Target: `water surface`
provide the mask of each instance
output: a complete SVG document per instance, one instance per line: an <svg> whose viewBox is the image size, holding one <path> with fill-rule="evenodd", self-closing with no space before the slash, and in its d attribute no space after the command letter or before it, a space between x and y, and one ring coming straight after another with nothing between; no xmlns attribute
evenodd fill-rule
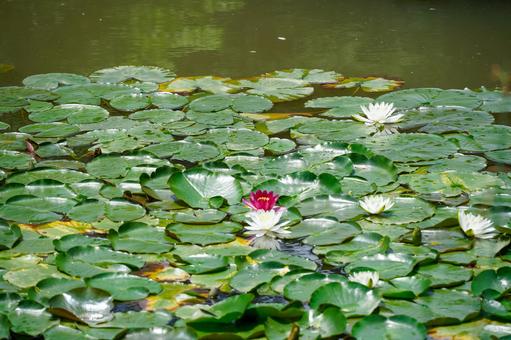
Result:
<svg viewBox="0 0 511 340"><path fill-rule="evenodd" d="M313 67L336 70L346 75L378 75L401 78L406 81L407 87L434 86L450 88L494 86L498 83L491 77L491 65L499 65L507 70L511 69L511 34L509 28L511 2L494 0L481 1L461 0L442 1L412 0L156 0L149 1L129 0L38 0L0 0L0 63L14 64L15 70L0 76L0 85L18 84L27 75L48 72L71 72L87 74L97 69L123 64L156 65L169 68L181 75L197 75L214 74L235 77L249 76L276 69L294 67Z"/></svg>

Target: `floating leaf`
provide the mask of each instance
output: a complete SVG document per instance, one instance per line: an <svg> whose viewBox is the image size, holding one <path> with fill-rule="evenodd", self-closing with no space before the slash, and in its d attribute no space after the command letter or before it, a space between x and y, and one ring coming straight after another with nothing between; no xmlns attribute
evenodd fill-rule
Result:
<svg viewBox="0 0 511 340"><path fill-rule="evenodd" d="M32 75L23 79L23 84L28 87L39 89L50 90L54 89L60 86L79 85L86 84L90 82L88 78L80 75L68 73L49 73L43 74Z"/></svg>
<svg viewBox="0 0 511 340"><path fill-rule="evenodd" d="M334 84L323 85L328 88L359 88L366 92L381 92L390 91L395 89L403 85L404 83L403 81L387 79L378 77L368 77L366 78L353 77L349 78L343 78L338 82Z"/></svg>
<svg viewBox="0 0 511 340"><path fill-rule="evenodd" d="M414 89L407 89L385 94L377 98L378 101L383 102L390 102L399 108L405 109L416 108L423 106L430 106L434 107L441 106L459 106L469 108L477 108L482 102L477 96L471 93L460 90L444 90L436 88L416 88Z"/></svg>
<svg viewBox="0 0 511 340"><path fill-rule="evenodd" d="M50 309L54 314L60 315L73 320L79 320L88 324L91 325L111 320L113 316L111 312L113 308L113 299L106 291L93 288L88 287L84 288L76 288L54 297L49 301Z"/></svg>
<svg viewBox="0 0 511 340"><path fill-rule="evenodd" d="M171 71L161 68L153 66L118 66L111 68L103 69L96 71L90 75L92 81L100 83L119 83L130 80L136 80L144 82L149 82L162 83L170 80L175 76Z"/></svg>
<svg viewBox="0 0 511 340"><path fill-rule="evenodd" d="M110 293L115 300L125 301L142 299L146 297L150 294L156 294L161 291L161 287L159 283L149 279L124 273L104 273L91 277L86 280L88 286L94 288L100 289L109 293Z"/></svg>
<svg viewBox="0 0 511 340"><path fill-rule="evenodd" d="M457 149L456 145L446 140L439 136L426 134L411 133L409 134L396 134L384 136L380 136L364 139L363 142L371 151L384 156L394 161L401 162L409 162L425 160L432 160L440 158L444 158L455 153Z"/></svg>
<svg viewBox="0 0 511 340"><path fill-rule="evenodd" d="M237 92L240 88L232 82L230 78L217 77L211 76L200 76L196 77L179 77L169 82L161 84L159 88L160 91L178 93L191 93L199 90L215 94Z"/></svg>
<svg viewBox="0 0 511 340"><path fill-rule="evenodd" d="M214 173L200 168L196 168L182 172L175 173L170 177L169 182L170 188L176 195L180 199L184 201L189 205L196 208L209 208L211 204L211 199L218 197L225 199L230 204L234 204L240 202L242 195L242 191L240 183L232 176Z"/></svg>
<svg viewBox="0 0 511 340"><path fill-rule="evenodd" d="M374 292L374 291L358 283L350 282L345 282L341 283L333 282L322 286L314 291L311 297L310 305L316 309L324 304L333 305L339 307L344 314L349 317L368 315L378 306L380 300Z"/></svg>
<svg viewBox="0 0 511 340"><path fill-rule="evenodd" d="M388 339L400 339L398 338L415 339L419 340L427 337L426 327L410 317L403 315L393 316L388 318L378 315L371 315L365 317L353 326L352 333L357 339L365 340Z"/></svg>
<svg viewBox="0 0 511 340"><path fill-rule="evenodd" d="M342 76L334 71L326 71L319 69L287 69L275 71L268 73L264 74L265 77L274 78L299 79L303 80L308 83L313 84L321 84L334 83Z"/></svg>
<svg viewBox="0 0 511 340"><path fill-rule="evenodd" d="M311 95L313 92L313 88L308 86L306 81L296 79L280 78L265 78L263 77L253 81L247 80L242 80L239 82L242 87L248 88L247 93L264 96L275 102L282 102L299 99Z"/></svg>
<svg viewBox="0 0 511 340"><path fill-rule="evenodd" d="M16 308L8 314L8 319L14 332L36 336L58 323L58 321L52 318L51 314L47 312L45 306L33 301L27 300L20 302Z"/></svg>

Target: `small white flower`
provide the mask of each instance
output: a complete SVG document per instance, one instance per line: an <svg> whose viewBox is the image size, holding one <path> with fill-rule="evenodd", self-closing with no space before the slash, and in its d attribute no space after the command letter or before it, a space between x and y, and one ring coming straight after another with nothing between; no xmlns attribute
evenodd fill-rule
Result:
<svg viewBox="0 0 511 340"><path fill-rule="evenodd" d="M493 222L490 220L479 215L464 212L463 210L458 210L458 218L459 224L465 234L470 237L474 237L482 239L489 239L494 237L499 233L493 226Z"/></svg>
<svg viewBox="0 0 511 340"><path fill-rule="evenodd" d="M362 106L360 107L366 117L357 114L352 116L356 120L363 122L367 125L386 124L399 122L403 116L403 114L399 114L393 115L395 111L394 104L390 103L380 102L382 103L372 103L367 106Z"/></svg>
<svg viewBox="0 0 511 340"><path fill-rule="evenodd" d="M363 209L370 214L379 214L383 212L388 210L393 207L394 203L391 198L386 198L380 195L373 195L371 196L367 196L362 199L359 203L362 209Z"/></svg>
<svg viewBox="0 0 511 340"><path fill-rule="evenodd" d="M279 243L277 239L280 235L289 233L291 232L282 228L290 222L288 221L279 223L283 213L284 213L286 209L280 208L278 209L273 209L268 211L260 210L252 211L248 213L246 223L249 225L244 228L247 230L247 234L254 236L253 240L251 242L252 245L258 248L275 249L279 249Z"/></svg>
<svg viewBox="0 0 511 340"><path fill-rule="evenodd" d="M378 286L380 282L379 281L379 275L377 272L369 271L358 271L360 272L355 272L349 275L348 278L350 281L359 283L368 287L369 288L373 288Z"/></svg>

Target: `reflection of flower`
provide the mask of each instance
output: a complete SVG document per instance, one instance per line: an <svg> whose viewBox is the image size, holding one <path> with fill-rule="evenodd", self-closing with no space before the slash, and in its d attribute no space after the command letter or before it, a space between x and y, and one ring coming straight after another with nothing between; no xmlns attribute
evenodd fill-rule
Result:
<svg viewBox="0 0 511 340"><path fill-rule="evenodd" d="M251 211L247 215L247 221L248 226L244 228L247 230L247 234L255 236L254 237L251 242L252 245L259 248L274 249L279 249L279 243L276 239L281 235L291 233L283 228L290 221L279 223L283 213L286 212L284 208L269 210L270 211L260 210Z"/></svg>
<svg viewBox="0 0 511 340"><path fill-rule="evenodd" d="M368 287L369 288L377 287L379 284L379 275L377 272L369 271L358 271L360 272L355 272L349 275L348 278L351 281L359 283Z"/></svg>
<svg viewBox="0 0 511 340"><path fill-rule="evenodd" d="M271 191L264 191L258 190L255 192L251 192L250 195L249 200L243 199L243 203L253 210L260 210L269 211L274 208L279 196Z"/></svg>
<svg viewBox="0 0 511 340"><path fill-rule="evenodd" d="M482 239L489 239L494 237L498 234L497 230L493 226L492 221L479 215L469 213L465 213L462 209L458 213L458 218L459 224L463 231L467 236L474 237Z"/></svg>
<svg viewBox="0 0 511 340"><path fill-rule="evenodd" d="M367 125L386 124L393 123L397 123L404 116L401 114L393 115L395 109L393 103L388 103L382 102L380 103L370 104L366 107L365 105L360 107L363 112L365 116L357 115L353 115L352 117L357 120L363 122Z"/></svg>
<svg viewBox="0 0 511 340"><path fill-rule="evenodd" d="M359 203L364 210L370 214L379 214L390 209L395 204L390 198L386 198L380 195L373 195L371 196L367 196L362 199Z"/></svg>

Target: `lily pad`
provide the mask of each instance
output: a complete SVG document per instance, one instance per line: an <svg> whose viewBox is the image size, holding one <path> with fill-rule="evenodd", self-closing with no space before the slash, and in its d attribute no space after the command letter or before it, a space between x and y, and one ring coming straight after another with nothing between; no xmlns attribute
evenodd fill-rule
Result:
<svg viewBox="0 0 511 340"><path fill-rule="evenodd" d="M232 176L220 174L198 168L172 174L169 180L170 187L177 197L185 202L192 207L199 208L208 208L211 206L219 206L216 202L218 197L226 200L228 204L234 204L240 202L242 195L241 183Z"/></svg>
<svg viewBox="0 0 511 340"><path fill-rule="evenodd" d="M299 99L311 95L313 92L313 88L309 86L307 82L303 80L284 78L265 78L263 77L253 81L247 80L242 80L239 82L242 87L248 88L247 93L264 96L275 102L282 102Z"/></svg>
<svg viewBox="0 0 511 340"><path fill-rule="evenodd" d="M365 92L384 92L393 90L403 85L403 81L387 79L378 77L368 77L366 78L352 77L341 79L338 83L324 85L325 87L332 88L359 88Z"/></svg>
<svg viewBox="0 0 511 340"><path fill-rule="evenodd" d="M388 339L399 339L403 338L410 339L425 339L427 334L426 327L413 318L403 315L393 316L388 318L378 315L371 315L365 317L353 326L352 333L357 339L365 340Z"/></svg>
<svg viewBox="0 0 511 340"><path fill-rule="evenodd" d="M455 144L446 140L439 136L427 134L411 133L409 134L396 134L384 136L380 136L364 139L363 142L371 151L384 156L394 161L401 162L409 162L425 160L433 160L441 158L445 158L455 153L458 150Z"/></svg>
<svg viewBox="0 0 511 340"><path fill-rule="evenodd" d="M110 293L115 300L124 301L143 299L150 294L156 294L161 291L161 287L159 283L149 279L124 273L102 273L104 274L99 274L86 280L88 286L90 287L99 289Z"/></svg>
<svg viewBox="0 0 511 340"><path fill-rule="evenodd" d="M90 79L95 82L102 83L119 83L130 80L136 80L146 82L162 83L170 80L174 78L174 74L169 70L153 66L118 66L111 68L103 69L96 71L90 75Z"/></svg>
<svg viewBox="0 0 511 340"><path fill-rule="evenodd" d="M407 89L385 94L377 98L378 101L383 102L390 102L399 108L405 109L416 108L423 106L430 106L434 107L443 106L458 106L469 108L476 108L483 102L475 95L471 93L459 90L444 90L436 88L417 88L415 89Z"/></svg>
<svg viewBox="0 0 511 340"><path fill-rule="evenodd" d="M16 308L8 314L8 319L14 332L32 336L36 336L58 323L58 321L53 318L43 305L33 301L26 300L21 302L20 302Z"/></svg>
<svg viewBox="0 0 511 340"><path fill-rule="evenodd" d="M54 314L60 315L73 320L79 320L88 324L91 325L111 320L113 316L111 312L113 308L113 299L106 291L93 288L88 287L84 288L76 288L54 297L49 301L50 309Z"/></svg>
<svg viewBox="0 0 511 340"><path fill-rule="evenodd" d="M316 309L325 304L337 306L347 317L362 316L371 314L377 307L380 302L380 298L374 293L374 291L358 283L352 282L345 282L341 283L333 282L322 286L314 291L311 297L310 306Z"/></svg>
<svg viewBox="0 0 511 340"><path fill-rule="evenodd" d="M28 87L33 88L39 89L50 90L54 89L60 86L79 85L90 83L90 81L87 77L75 74L67 73L49 73L45 74L41 74L33 75L27 77L23 80L23 84Z"/></svg>

